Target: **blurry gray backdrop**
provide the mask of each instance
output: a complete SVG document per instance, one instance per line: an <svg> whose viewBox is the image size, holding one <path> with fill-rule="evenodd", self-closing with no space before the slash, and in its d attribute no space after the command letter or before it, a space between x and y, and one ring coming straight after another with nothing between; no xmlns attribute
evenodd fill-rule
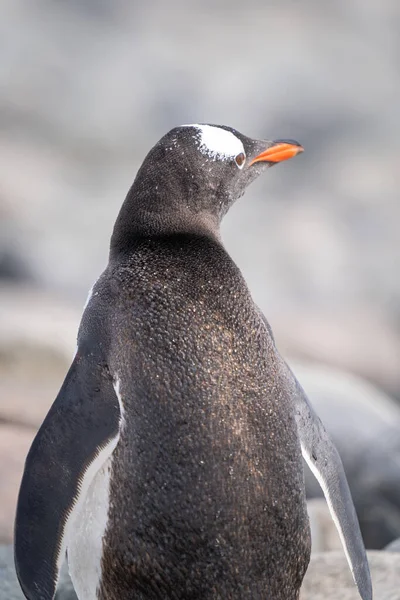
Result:
<svg viewBox="0 0 400 600"><path fill-rule="evenodd" d="M82 306L87 292L107 261L109 236L119 207L147 150L171 127L185 122L206 122L230 125L253 137L298 139L306 150L300 158L270 170L230 212L223 226L223 241L242 269L254 295L270 321L283 352L341 365L374 381L395 396L400 397L400 246L399 242L400 124L400 3L396 0L310 0L188 1L180 0L139 2L124 0L2 0L0 7L0 267L3 282L19 283L16 294L39 288L64 303Z"/></svg>
<svg viewBox="0 0 400 600"><path fill-rule="evenodd" d="M400 397L400 84L400 0L265 0L229 1L38 0L0 0L0 542L11 540L16 498L25 457L35 433L61 385L73 353L77 328L87 292L107 262L109 237L120 206L147 151L168 129L183 123L204 122L230 125L253 138L295 138L306 150L294 160L269 170L230 211L223 225L223 241L243 271L254 296L271 323L280 350L291 359L307 359L360 374L399 401ZM339 444L368 547L381 547L400 533L400 497L398 493L400 450L400 408L357 382L343 381L338 371L328 372L296 370Z"/></svg>

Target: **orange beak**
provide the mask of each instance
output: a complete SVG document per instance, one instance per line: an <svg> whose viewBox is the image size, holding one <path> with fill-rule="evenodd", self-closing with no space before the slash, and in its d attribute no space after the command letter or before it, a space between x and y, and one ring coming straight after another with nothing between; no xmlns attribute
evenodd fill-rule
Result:
<svg viewBox="0 0 400 600"><path fill-rule="evenodd" d="M304 151L304 149L301 145L294 141L287 141L284 140L280 141L273 142L273 145L255 157L250 163L250 165L259 162L267 162L276 163L284 161L289 159Z"/></svg>

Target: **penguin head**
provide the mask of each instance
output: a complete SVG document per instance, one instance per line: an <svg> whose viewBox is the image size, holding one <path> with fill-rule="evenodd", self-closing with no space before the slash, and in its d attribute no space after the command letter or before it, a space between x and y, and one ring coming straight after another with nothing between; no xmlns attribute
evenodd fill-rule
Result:
<svg viewBox="0 0 400 600"><path fill-rule="evenodd" d="M292 140L282 140L268 141L251 139L231 127L207 124L192 124L174 128L163 137L150 153L151 162L163 163L170 176L182 188L182 197L191 203L194 210L208 210L222 216L236 199L243 195L248 185L266 169L303 151L299 143Z"/></svg>
<svg viewBox="0 0 400 600"><path fill-rule="evenodd" d="M236 199L243 195L248 185L266 169L275 164L293 157L304 149L297 142L290 140L265 141L252 139L229 127L207 124L193 124L177 127L168 132L149 152L139 170L120 212L114 231L112 245L123 245L122 240L137 234L147 234L206 229L218 230L221 219Z"/></svg>

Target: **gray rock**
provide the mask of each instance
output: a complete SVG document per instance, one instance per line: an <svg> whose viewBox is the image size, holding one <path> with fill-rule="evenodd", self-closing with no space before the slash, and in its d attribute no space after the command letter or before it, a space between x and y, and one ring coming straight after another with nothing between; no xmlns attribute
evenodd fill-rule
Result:
<svg viewBox="0 0 400 600"><path fill-rule="evenodd" d="M300 600L361 600L353 580L345 557L343 552L327 552L312 556L309 567L303 582L300 596ZM369 551L368 556L373 586L374 600L400 600L400 558L397 554L380 551Z"/></svg>
<svg viewBox="0 0 400 600"><path fill-rule="evenodd" d="M57 394L71 362L75 350L77 330L83 306L77 306L55 297L49 293L41 292L30 287L3 285L0 289L0 421L24 425L34 430L39 427Z"/></svg>
<svg viewBox="0 0 400 600"><path fill-rule="evenodd" d="M22 592L15 572L13 550L12 545L0 545L0 600L26 600ZM73 588L72 584L65 564L60 575L60 580L55 600L78 600Z"/></svg>
<svg viewBox="0 0 400 600"><path fill-rule="evenodd" d="M326 502L323 498L314 498L307 501L307 509L310 521L312 545L312 554L328 551L341 550L342 546L338 533Z"/></svg>
<svg viewBox="0 0 400 600"><path fill-rule="evenodd" d="M0 545L0 600L26 600L19 585L15 571L14 565L13 548L9 545Z"/></svg>
<svg viewBox="0 0 400 600"><path fill-rule="evenodd" d="M393 541L384 548L385 551L388 552L393 552L400 553L400 538L397 538L397 539Z"/></svg>
<svg viewBox="0 0 400 600"><path fill-rule="evenodd" d="M290 360L293 370L309 396L312 403L334 440L342 459L358 515L363 536L367 548L376 549L382 548L400 535L400 407L385 394L361 379L339 370L315 364L303 364ZM305 472L307 494L310 497L322 496L322 491L307 466Z"/></svg>
<svg viewBox="0 0 400 600"><path fill-rule="evenodd" d="M20 482L27 453L32 442L35 432L31 430L9 424L0 423L0 533L0 543L8 543L12 540L15 510Z"/></svg>

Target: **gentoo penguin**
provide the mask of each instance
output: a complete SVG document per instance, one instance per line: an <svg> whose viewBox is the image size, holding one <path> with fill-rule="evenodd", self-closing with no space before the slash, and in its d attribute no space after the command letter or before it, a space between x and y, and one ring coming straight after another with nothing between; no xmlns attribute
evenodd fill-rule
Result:
<svg viewBox="0 0 400 600"><path fill-rule="evenodd" d="M61 566L66 554L71 577L79 600L187 599L296 600L309 561L310 537L301 458L303 454L323 489L340 534L349 564L363 600L372 599L369 569L355 511L340 458L304 392L276 348L270 326L253 301L241 273L224 248L220 236L221 218L263 170L303 151L297 141L255 141L228 127L196 124L174 128L152 148L143 163L119 213L111 239L109 264L91 291L79 329L77 353L59 393L29 451L19 494L15 531L15 556L17 575L28 600L51 600L54 596Z"/></svg>

